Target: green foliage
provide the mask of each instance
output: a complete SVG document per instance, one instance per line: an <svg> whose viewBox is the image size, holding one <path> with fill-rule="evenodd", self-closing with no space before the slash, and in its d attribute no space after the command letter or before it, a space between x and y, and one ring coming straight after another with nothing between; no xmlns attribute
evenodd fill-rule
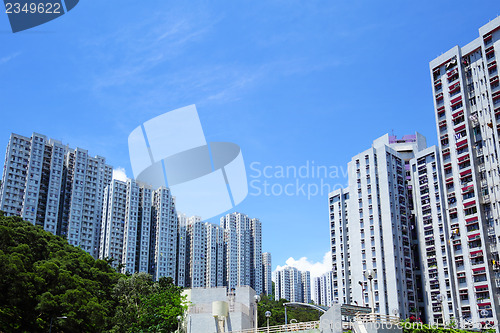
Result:
<svg viewBox="0 0 500 333"><path fill-rule="evenodd" d="M116 325L113 328L112 332L170 332L178 328L177 316L182 314L188 308L183 304L184 298L181 296L182 288L175 286L172 279L163 277L157 282L152 282L150 275L143 273L139 273L121 279L115 288L114 293L115 297L120 301L116 311L115 320Z"/></svg>
<svg viewBox="0 0 500 333"><path fill-rule="evenodd" d="M16 217L6 217L0 211L0 291L0 332L48 332L52 318L52 332L169 332L177 328L176 317L186 311L181 294L182 288L175 286L171 278L162 278L157 282L153 282L151 276L145 273L139 273L128 276L118 273L109 264L109 260L96 260L84 251L68 244L66 240L20 219Z"/></svg>
<svg viewBox="0 0 500 333"><path fill-rule="evenodd" d="M18 331L25 332L48 331L51 319L53 318L53 331L73 331L100 332L104 328L109 326L115 304L112 295L113 287L121 275L103 261L94 259L84 251L69 245L65 239L54 235L16 217L8 217L0 216L0 293L0 331ZM56 319L65 315L67 319Z"/></svg>
<svg viewBox="0 0 500 333"><path fill-rule="evenodd" d="M138 273L128 277L121 277L113 290L113 296L118 302L115 312L114 322L115 324L111 332L128 332L130 328L130 323L136 323L139 319L139 314L141 303L141 297L148 296L153 292L153 282L151 276L146 273Z"/></svg>
<svg viewBox="0 0 500 333"><path fill-rule="evenodd" d="M141 298L143 305L139 314L139 320L137 326L141 332L170 332L176 329L178 325L177 316L181 315L182 317L184 311L187 310L187 306L182 304L185 299L181 296L182 288L175 286L171 277L167 278L163 277L153 286L153 293L150 294Z"/></svg>
<svg viewBox="0 0 500 333"><path fill-rule="evenodd" d="M267 319L265 316L265 311L271 311L271 316L269 319L269 325L272 326L285 324L285 310L283 304L289 302L283 298L278 301L274 300L274 296L261 295L261 300L258 305L258 321L259 327L263 327L267 326ZM320 311L310 308L297 308L287 307L287 318L289 324L291 319L295 319L299 322L317 321L322 314Z"/></svg>

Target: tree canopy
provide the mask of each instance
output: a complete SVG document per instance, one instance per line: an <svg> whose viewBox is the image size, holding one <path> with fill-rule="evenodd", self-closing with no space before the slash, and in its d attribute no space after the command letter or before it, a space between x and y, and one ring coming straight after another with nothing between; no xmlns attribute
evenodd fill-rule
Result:
<svg viewBox="0 0 500 333"><path fill-rule="evenodd" d="M33 332L48 331L52 320L52 332L167 332L177 327L176 316L182 314L185 308L181 304L181 288L175 286L170 278L163 278L154 283L150 275L143 273L126 276L117 272L104 260L96 260L83 250L68 244L64 238L54 235L17 217L5 217L0 213L0 309L0 332Z"/></svg>

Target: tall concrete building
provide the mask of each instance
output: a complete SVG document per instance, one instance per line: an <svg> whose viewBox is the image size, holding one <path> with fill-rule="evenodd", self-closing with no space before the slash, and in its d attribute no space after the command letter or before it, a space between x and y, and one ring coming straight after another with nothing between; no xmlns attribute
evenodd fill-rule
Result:
<svg viewBox="0 0 500 333"><path fill-rule="evenodd" d="M450 276L450 289L439 286L440 298L433 293L430 300L432 306L430 310L431 317L440 318L436 311L442 307L446 318L453 315L476 322L492 321L497 322L500 314L500 274L498 262L500 227L500 167L498 155L500 148L500 90L498 68L500 49L500 16L479 29L479 37L463 47L456 46L430 62L430 68L440 153L442 160L441 171L444 177L446 199L444 209L449 224L450 244L451 249L447 262L449 275L453 269L454 274ZM445 265L441 269L438 264L438 274L446 276ZM428 271L428 279L434 278L434 271ZM451 289L454 283L457 290Z"/></svg>
<svg viewBox="0 0 500 333"><path fill-rule="evenodd" d="M149 259L151 239L151 205L152 191L150 187L146 185L141 185L130 179L125 182L117 180L113 180L110 185L106 187L105 192L103 206L103 217L101 227L100 251L99 258L111 258L116 260L111 264L116 267L121 264L123 273L148 272L150 266Z"/></svg>
<svg viewBox="0 0 500 333"><path fill-rule="evenodd" d="M205 223L207 242L206 260L207 264L206 275L206 286L211 288L224 286L224 230L220 226L210 223Z"/></svg>
<svg viewBox="0 0 500 333"><path fill-rule="evenodd" d="M371 148L353 157L349 165L349 188L337 190L329 194L331 242L333 271L332 275L333 301L341 303L370 304L369 281L364 274L368 271L373 271L373 288L375 312L392 316L396 311L404 318L415 312L417 305L415 279L413 271L415 265L412 257L409 230L411 213L409 209L407 174L409 173L410 161L417 152L426 148L426 139L418 134L405 136L401 139L387 135L375 140ZM396 289L398 293L391 292Z"/></svg>
<svg viewBox="0 0 500 333"><path fill-rule="evenodd" d="M171 194L168 188L163 187L153 191L150 186L129 179L125 182L114 179L105 191L99 258L107 258L114 259L113 266L121 265L123 273L146 272L151 274L156 280L163 276L172 277L175 283L178 279L177 264L178 253L177 246L178 228L177 215Z"/></svg>
<svg viewBox="0 0 500 333"><path fill-rule="evenodd" d="M184 214L179 214L179 228L180 236L179 249L185 247L185 255L178 257L179 271L185 271L185 281L179 281L180 285L191 288L210 287L218 287L224 285L224 265L224 245L223 240L224 232L222 228L216 225L202 221L199 216L188 217ZM180 266L184 263L184 268Z"/></svg>
<svg viewBox="0 0 500 333"><path fill-rule="evenodd" d="M262 266L262 229L260 219L251 219L247 215L235 212L224 216L220 220L222 229L224 228L224 249L225 254L224 259L224 278L226 286L230 288L247 285L250 286L259 294L263 293Z"/></svg>
<svg viewBox="0 0 500 333"><path fill-rule="evenodd" d="M317 304L330 307L336 302L334 295L333 282L333 271L324 273L322 276L315 278L315 295L314 300Z"/></svg>
<svg viewBox="0 0 500 333"><path fill-rule="evenodd" d="M303 271L301 274L302 295L303 302L308 304L312 302L311 294L311 281L310 272L308 271Z"/></svg>
<svg viewBox="0 0 500 333"><path fill-rule="evenodd" d="M266 253L262 253L263 273L263 293L267 295L272 295L273 292L272 287L272 260L271 253L269 252L264 252Z"/></svg>
<svg viewBox="0 0 500 333"><path fill-rule="evenodd" d="M447 196L441 171L442 166L437 147L433 146L417 153L415 158L411 160L411 184L413 195L413 208L416 230L410 230L418 232L419 247L415 254L421 272L423 305L419 306L420 318L425 316L427 322L442 323L444 318L447 323L453 318L459 318L457 311L457 297L455 281L455 271L453 265L452 248L458 239L456 229L451 230L445 208L448 201L453 204L456 200L455 195ZM440 297L445 300L442 308L439 301ZM456 257L463 262L463 256ZM456 212L455 208L449 212Z"/></svg>
<svg viewBox="0 0 500 333"><path fill-rule="evenodd" d="M172 277L175 283L177 283L177 248L178 226L178 218L174 203L174 199L169 188L161 187L152 192L151 228L150 261L152 269L151 273L154 279L158 279L161 277Z"/></svg>
<svg viewBox="0 0 500 333"><path fill-rule="evenodd" d="M8 215L20 216L33 224L41 226L48 231L66 238L70 244L80 247L95 257L98 257L104 188L110 183L112 176L112 167L106 164L104 158L99 156L91 157L86 150L80 148L72 149L56 140L50 139L40 134L34 133L30 138L12 133L7 147L2 180L0 187L0 209Z"/></svg>
<svg viewBox="0 0 500 333"><path fill-rule="evenodd" d="M275 291L275 300L284 299L293 302L310 303L311 299L310 271L300 271L296 268L287 266L282 269L278 270L274 273Z"/></svg>
<svg viewBox="0 0 500 333"><path fill-rule="evenodd" d="M198 216L189 217L187 224L186 250L188 261L186 268L187 278L186 287L193 288L206 287L206 281L207 263L206 259L207 249L207 237L205 225Z"/></svg>

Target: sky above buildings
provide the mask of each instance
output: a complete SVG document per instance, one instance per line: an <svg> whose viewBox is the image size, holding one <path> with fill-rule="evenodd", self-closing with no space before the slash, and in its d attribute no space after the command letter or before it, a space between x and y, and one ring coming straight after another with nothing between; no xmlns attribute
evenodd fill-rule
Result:
<svg viewBox="0 0 500 333"><path fill-rule="evenodd" d="M0 14L0 115L0 146L5 147L11 132L29 136L36 131L75 147L87 148L92 155L102 155L122 175L132 176L127 143L129 133L145 121L170 110L196 103L207 142L225 141L240 144L249 182L249 196L235 209L263 222L263 250L272 252L273 267L287 264L312 271L314 277L329 268L329 229L327 195L330 190L346 185L347 163L353 155L368 148L374 139L387 133L399 136L417 131L426 136L429 145L437 143L428 62L455 45L464 45L478 37L478 28L500 14L500 1L298 1L290 0L242 1L139 1L118 0L96 1L82 0L70 13L39 27L13 35L5 14Z"/></svg>

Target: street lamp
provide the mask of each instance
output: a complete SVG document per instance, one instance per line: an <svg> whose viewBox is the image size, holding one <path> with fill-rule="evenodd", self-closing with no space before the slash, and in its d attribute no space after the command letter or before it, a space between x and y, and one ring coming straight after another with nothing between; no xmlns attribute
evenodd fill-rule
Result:
<svg viewBox="0 0 500 333"><path fill-rule="evenodd" d="M49 333L51 333L52 325L53 321L53 317L51 317L49 329ZM67 319L67 316L62 316L60 317L56 317L56 319Z"/></svg>
<svg viewBox="0 0 500 333"><path fill-rule="evenodd" d="M180 331L180 325L183 317L180 315L179 314L176 318L178 322L178 326L177 333L181 332Z"/></svg>
<svg viewBox="0 0 500 333"><path fill-rule="evenodd" d="M367 270L364 274L365 278L369 279L370 289L371 303L372 309L371 313L373 314L375 312L375 308L374 299L372 282L374 277L374 272L371 270Z"/></svg>
<svg viewBox="0 0 500 333"><path fill-rule="evenodd" d="M266 311L265 314L265 315L267 319L267 330L269 333L269 319L271 315L271 312L270 311Z"/></svg>
<svg viewBox="0 0 500 333"><path fill-rule="evenodd" d="M261 298L259 295L255 295L254 297L255 303L255 332L257 332L258 326L258 302L260 302Z"/></svg>
<svg viewBox="0 0 500 333"><path fill-rule="evenodd" d="M365 289L362 281L358 281L359 285L361 286L362 296L363 307L365 307L365 302L364 293Z"/></svg>

